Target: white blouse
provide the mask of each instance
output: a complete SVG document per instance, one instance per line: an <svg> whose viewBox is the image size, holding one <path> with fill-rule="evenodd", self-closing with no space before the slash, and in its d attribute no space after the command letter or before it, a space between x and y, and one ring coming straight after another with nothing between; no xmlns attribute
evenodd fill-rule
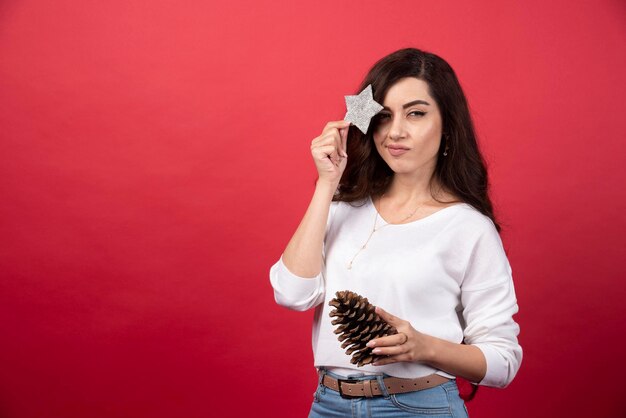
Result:
<svg viewBox="0 0 626 418"><path fill-rule="evenodd" d="M518 342L519 327L512 317L518 310L510 266L493 221L468 204L462 203L446 207L424 218L406 224L388 224L378 215L371 198L359 203L331 202L323 251L323 265L321 273L313 278L299 277L290 272L280 259L270 268L270 279L277 303L290 309L302 311L315 307L312 340L316 368L322 366L332 369L359 372L382 372L395 377L412 378L437 373L447 377L453 376L426 364L404 362L381 366L368 365L358 368L352 364L333 331L328 303L339 290L350 290L368 298L371 303L402 319L409 321L416 330L451 342L471 344L481 349L487 361L487 372L480 385L505 387L512 381L521 364L522 349ZM363 251L359 251L372 231L375 220L377 229ZM358 252L350 270L347 266Z"/></svg>

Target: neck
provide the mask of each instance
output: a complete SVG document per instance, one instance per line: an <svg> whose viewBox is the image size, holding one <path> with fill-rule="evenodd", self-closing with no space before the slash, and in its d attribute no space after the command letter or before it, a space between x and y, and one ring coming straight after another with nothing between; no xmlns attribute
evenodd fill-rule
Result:
<svg viewBox="0 0 626 418"><path fill-rule="evenodd" d="M395 174L384 196L398 203L397 204L401 205L412 202L426 202L432 200L431 187L431 182L432 174L429 176L412 176L399 174Z"/></svg>

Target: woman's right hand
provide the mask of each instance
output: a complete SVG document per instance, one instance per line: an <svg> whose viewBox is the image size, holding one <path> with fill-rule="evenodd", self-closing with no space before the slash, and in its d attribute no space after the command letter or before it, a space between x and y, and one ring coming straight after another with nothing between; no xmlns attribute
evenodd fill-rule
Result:
<svg viewBox="0 0 626 418"><path fill-rule="evenodd" d="M325 127L321 135L315 138L311 143L311 151L318 173L319 177L318 181L324 181L334 185L338 184L347 164L346 142L350 121L330 121Z"/></svg>

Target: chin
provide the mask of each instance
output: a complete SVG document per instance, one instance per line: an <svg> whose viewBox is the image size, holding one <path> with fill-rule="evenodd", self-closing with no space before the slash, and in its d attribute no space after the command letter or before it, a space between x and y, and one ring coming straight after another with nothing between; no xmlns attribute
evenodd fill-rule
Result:
<svg viewBox="0 0 626 418"><path fill-rule="evenodd" d="M396 162L390 162L392 163L387 162L388 167L396 174L404 174L409 173L415 170L415 167L407 167L407 165L403 164L399 164Z"/></svg>
<svg viewBox="0 0 626 418"><path fill-rule="evenodd" d="M431 162L427 161L417 164L413 161L385 161L389 168L396 174L411 174L422 171L429 166ZM432 171L434 172L436 165L436 160L432 160Z"/></svg>

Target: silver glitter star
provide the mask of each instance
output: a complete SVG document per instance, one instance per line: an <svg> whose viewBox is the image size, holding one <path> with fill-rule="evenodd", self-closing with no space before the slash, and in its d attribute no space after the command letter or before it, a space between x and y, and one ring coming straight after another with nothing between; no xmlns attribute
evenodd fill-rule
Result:
<svg viewBox="0 0 626 418"><path fill-rule="evenodd" d="M343 120L349 121L356 126L365 134L367 133L371 118L381 111L383 107L373 99L372 87L370 83L366 88L357 95L349 96L345 96L345 99L347 107L347 112Z"/></svg>

